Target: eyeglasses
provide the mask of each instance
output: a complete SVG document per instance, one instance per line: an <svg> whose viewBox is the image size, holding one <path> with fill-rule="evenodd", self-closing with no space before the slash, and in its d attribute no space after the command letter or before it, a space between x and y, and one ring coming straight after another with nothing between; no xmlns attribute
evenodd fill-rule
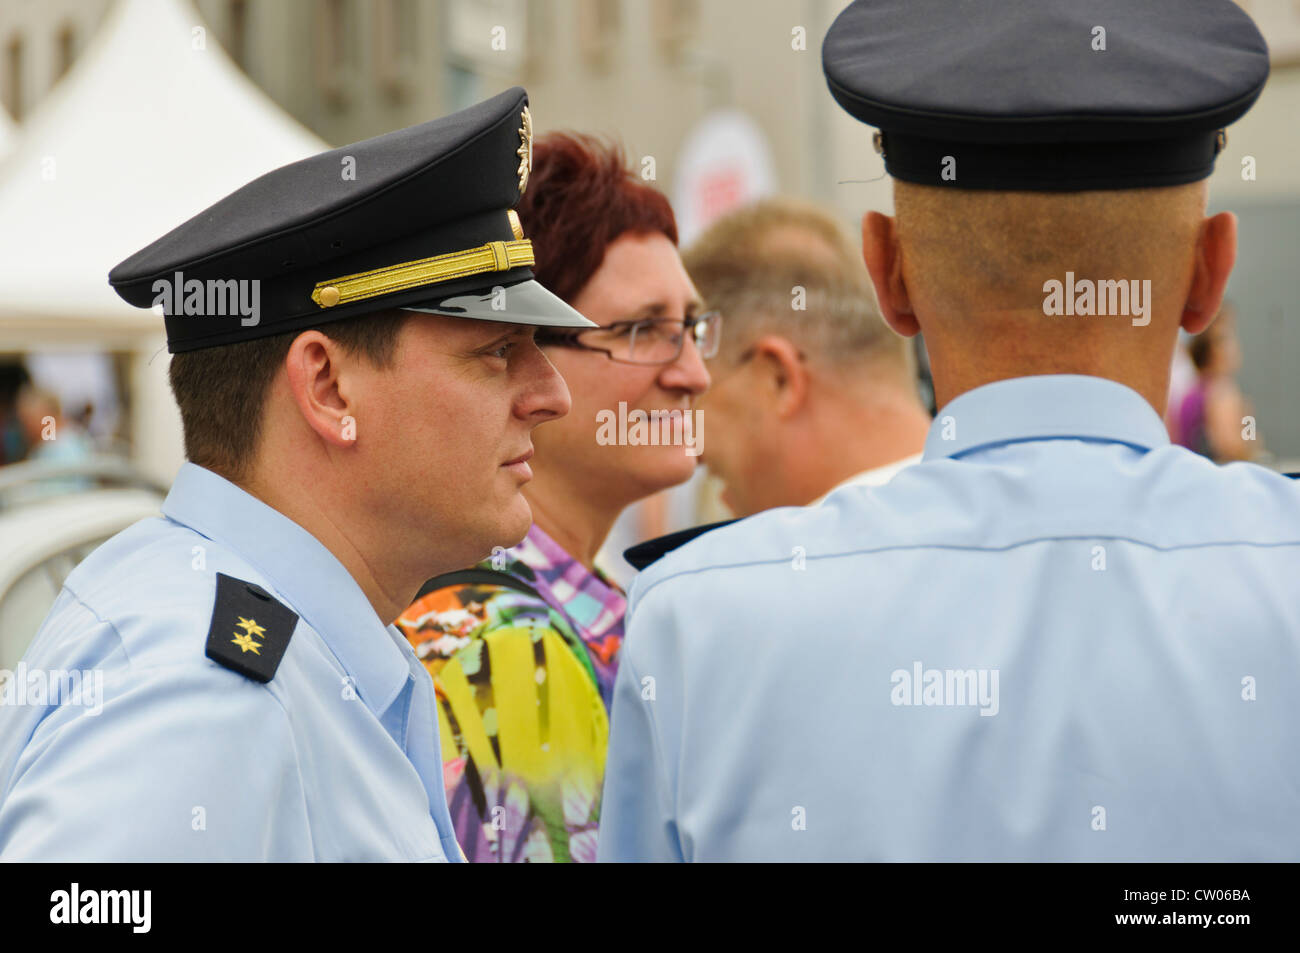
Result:
<svg viewBox="0 0 1300 953"><path fill-rule="evenodd" d="M539 329L536 336L537 345L552 345L601 352L615 362L642 365L659 365L672 363L680 357L688 330L702 358L713 358L718 350L722 319L720 312L710 311L684 320L659 318L617 322L605 326L566 332Z"/></svg>

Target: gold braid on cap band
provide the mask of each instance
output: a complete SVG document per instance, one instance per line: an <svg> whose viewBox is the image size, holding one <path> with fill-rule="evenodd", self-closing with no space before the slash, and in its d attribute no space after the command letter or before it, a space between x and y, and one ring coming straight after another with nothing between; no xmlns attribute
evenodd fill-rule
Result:
<svg viewBox="0 0 1300 953"><path fill-rule="evenodd" d="M481 246L331 279L317 283L310 298L323 309L338 305L424 285L449 281L477 274L506 271L517 267L532 266L535 262L531 241L525 237L510 241L492 241Z"/></svg>

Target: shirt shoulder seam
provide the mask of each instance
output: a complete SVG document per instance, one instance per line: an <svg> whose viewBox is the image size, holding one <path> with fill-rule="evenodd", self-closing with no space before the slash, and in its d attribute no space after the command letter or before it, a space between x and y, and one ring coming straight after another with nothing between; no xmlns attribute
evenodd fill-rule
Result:
<svg viewBox="0 0 1300 953"><path fill-rule="evenodd" d="M1243 546L1257 548L1282 548L1300 546L1300 539L1275 541L1237 540L1218 540L1184 544L1161 545L1127 536L1108 534L1078 534L1080 535L1031 537L1001 546L984 546L971 544L937 543L898 544L821 554L806 554L806 561L833 559L861 555L872 555L887 552L933 549L967 551L1004 552L1041 542L1106 540L1127 542L1161 552L1170 552L1193 549ZM636 597L638 605L659 586L679 577L698 574L714 570L724 570L783 564L789 562L789 556L768 559L706 565L672 571L649 581Z"/></svg>
<svg viewBox="0 0 1300 953"><path fill-rule="evenodd" d="M129 669L135 672L136 668L127 649L125 641L115 623L110 619L103 616L82 597L66 580L63 589L71 595L77 605L84 609L99 623L106 626L113 632L123 656L126 660Z"/></svg>

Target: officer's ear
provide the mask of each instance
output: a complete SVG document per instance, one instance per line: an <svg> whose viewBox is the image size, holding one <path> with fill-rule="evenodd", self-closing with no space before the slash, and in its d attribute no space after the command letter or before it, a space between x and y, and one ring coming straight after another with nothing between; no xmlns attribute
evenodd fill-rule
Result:
<svg viewBox="0 0 1300 953"><path fill-rule="evenodd" d="M901 336L912 337L920 331L919 325L913 313L902 270L902 257L897 237L896 219L870 210L863 217L862 228L864 261L875 288L882 315L889 326Z"/></svg>
<svg viewBox="0 0 1300 953"><path fill-rule="evenodd" d="M1190 334L1199 334L1209 326L1220 311L1228 280L1235 262L1237 247L1237 220L1232 212L1222 212L1202 222L1196 245L1193 276L1181 319L1181 327Z"/></svg>
<svg viewBox="0 0 1300 953"><path fill-rule="evenodd" d="M797 413L806 401L810 384L809 373L803 355L792 341L779 335L767 334L757 339L753 346L754 353L753 364L761 376L760 380L761 394L773 408L778 418L787 419Z"/></svg>
<svg viewBox="0 0 1300 953"><path fill-rule="evenodd" d="M290 346L285 365L290 390L304 420L326 443L339 447L348 447L355 444L356 421L342 381L342 373L345 363L343 346L316 329L298 334Z"/></svg>

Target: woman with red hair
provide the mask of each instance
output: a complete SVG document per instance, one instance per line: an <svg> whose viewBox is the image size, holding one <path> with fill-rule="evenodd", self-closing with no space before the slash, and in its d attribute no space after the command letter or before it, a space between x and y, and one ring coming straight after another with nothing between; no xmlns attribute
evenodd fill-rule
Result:
<svg viewBox="0 0 1300 953"><path fill-rule="evenodd" d="M618 516L628 505L690 478L700 450L692 405L710 384L702 358L715 354L721 318L705 311L678 255L675 219L666 197L633 176L620 149L581 135L556 133L534 143L532 172L518 210L525 234L534 244L536 279L599 326L574 333L538 331L537 340L569 385L573 405L569 415L534 430L533 480L523 488L535 521L525 541L470 570L431 580L398 623L435 679L448 800L462 849L470 861L594 861L612 689L623 635L624 593L594 565L596 555Z"/></svg>

